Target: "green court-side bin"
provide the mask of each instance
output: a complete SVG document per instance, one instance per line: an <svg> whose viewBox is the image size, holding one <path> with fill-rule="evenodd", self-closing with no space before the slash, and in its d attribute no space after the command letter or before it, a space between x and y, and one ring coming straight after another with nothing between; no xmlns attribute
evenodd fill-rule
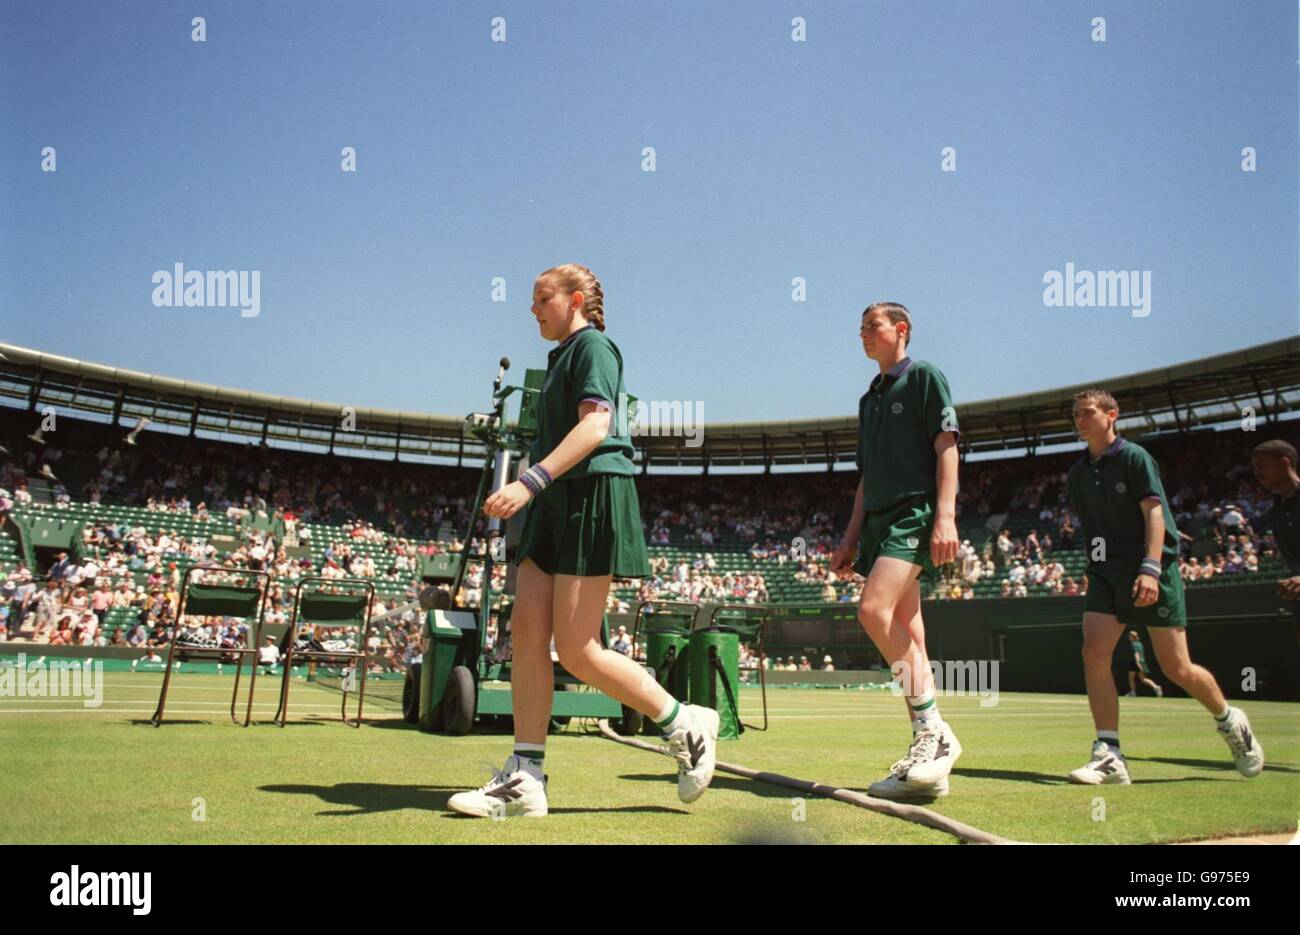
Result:
<svg viewBox="0 0 1300 935"><path fill-rule="evenodd" d="M739 663L739 633L725 627L709 627L694 631L690 636L688 652L690 703L716 709L720 716L719 739L735 739L743 732L738 707Z"/></svg>
<svg viewBox="0 0 1300 935"><path fill-rule="evenodd" d="M654 671L656 680L674 698L686 704L689 697L689 670L688 649L691 632L685 627L665 625L646 627L646 665ZM643 730L645 734L659 734L659 729L650 718L645 718Z"/></svg>
<svg viewBox="0 0 1300 935"><path fill-rule="evenodd" d="M442 730L437 710L453 668L462 639L462 630L447 624L443 611L431 610L426 613L424 632L424 650L420 675L419 726L424 731Z"/></svg>

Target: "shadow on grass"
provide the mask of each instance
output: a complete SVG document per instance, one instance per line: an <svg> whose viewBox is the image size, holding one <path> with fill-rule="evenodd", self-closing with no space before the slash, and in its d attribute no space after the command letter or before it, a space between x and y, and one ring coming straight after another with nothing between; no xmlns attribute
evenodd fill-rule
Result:
<svg viewBox="0 0 1300 935"><path fill-rule="evenodd" d="M242 727L242 721L238 725L227 716L215 716L208 719L191 719L164 717L161 727L192 725L201 725L218 726L224 724L233 727ZM154 722L147 718L133 718L128 722L134 726L155 727Z"/></svg>
<svg viewBox="0 0 1300 935"><path fill-rule="evenodd" d="M763 797L788 799L801 795L800 791L780 786L761 780L727 776L716 772L710 784L710 789L727 789L755 794ZM662 773L650 774L624 774L617 778L635 781L648 781L659 783L676 783L675 773L668 771Z"/></svg>
<svg viewBox="0 0 1300 935"><path fill-rule="evenodd" d="M965 769L959 768L952 771L952 776L959 777L1004 780L1054 786L1079 786L1084 784L1070 782L1067 777L1026 771ZM1136 778L1132 781L1134 785L1192 782L1217 782L1226 780L1215 777L1190 776L1153 779ZM1198 764L1202 761L1178 761L1169 760L1160 762L1179 763L1186 765ZM1128 757L1129 762L1138 758Z"/></svg>
<svg viewBox="0 0 1300 935"><path fill-rule="evenodd" d="M318 817L347 817L413 809L423 811L439 811L445 813L440 817L466 817L450 811L447 804L452 795L465 790L461 787L435 786L410 786L373 783L341 783L331 786L295 785L271 785L259 787L259 791L293 795L313 795L329 805L348 806L351 810L327 810L316 813ZM549 809L551 814L619 813L688 814L684 809L675 809L658 806L628 806L622 807L585 808L574 807Z"/></svg>
<svg viewBox="0 0 1300 935"><path fill-rule="evenodd" d="M197 725L243 727L242 721L238 723L233 722L228 717L214 716L213 718L200 720L165 717L162 723L162 727L188 725ZM332 723L342 724L338 719L322 719L318 720L287 721L286 727L309 726L324 726ZM270 720L259 720L255 719L250 723L249 728L280 728L279 724ZM129 723L136 726L154 726L152 721L148 719L132 719Z"/></svg>
<svg viewBox="0 0 1300 935"><path fill-rule="evenodd" d="M297 784L260 786L258 791L294 795L313 795L327 804L352 807L349 811L321 811L316 815L339 817L414 809L422 810L445 809L451 795L465 790L461 787L396 785L376 783L340 783L332 786L322 786Z"/></svg>
<svg viewBox="0 0 1300 935"><path fill-rule="evenodd" d="M471 735L494 735L513 736L512 724L508 721L502 722L481 717L475 722ZM419 730L419 725L408 723L402 718L397 717L372 720L368 718L364 721L364 726L382 729L413 730ZM426 732L430 736L451 736L442 731Z"/></svg>
<svg viewBox="0 0 1300 935"><path fill-rule="evenodd" d="M419 724L407 723L403 718L388 718L380 720L373 720L366 719L363 723L363 729L369 729L419 731ZM429 736L435 736L433 733Z"/></svg>
<svg viewBox="0 0 1300 935"><path fill-rule="evenodd" d="M1155 757L1143 757L1127 756L1126 759L1131 762L1148 762L1191 767L1216 771L1236 773L1235 766L1222 759L1210 760ZM1292 765L1265 763L1264 772L1300 773L1300 769Z"/></svg>
<svg viewBox="0 0 1300 935"><path fill-rule="evenodd" d="M954 768L951 774L956 777L963 777L977 779L990 779L1032 783L1046 785L1065 785L1070 784L1065 776L1030 771L986 769Z"/></svg>
<svg viewBox="0 0 1300 935"><path fill-rule="evenodd" d="M685 808L677 809L660 806L624 806L622 807L603 807L593 808L563 807L559 808L549 807L547 812L552 815L559 814L633 813L647 813L677 815L690 815L689 811ZM457 813L449 813L447 817L460 818L471 818Z"/></svg>

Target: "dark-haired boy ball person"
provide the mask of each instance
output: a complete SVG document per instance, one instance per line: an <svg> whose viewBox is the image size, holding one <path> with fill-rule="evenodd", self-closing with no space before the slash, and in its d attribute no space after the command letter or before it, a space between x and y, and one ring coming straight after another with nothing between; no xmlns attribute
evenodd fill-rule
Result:
<svg viewBox="0 0 1300 935"><path fill-rule="evenodd" d="M1263 442L1254 448L1251 454L1251 460L1257 482L1274 495L1274 500L1264 519L1265 524L1270 528L1288 573L1277 582L1278 594L1291 605L1299 639L1300 635L1300 476L1297 472L1297 449L1288 442L1279 439Z"/></svg>
<svg viewBox="0 0 1300 935"><path fill-rule="evenodd" d="M954 521L958 473L957 422L946 378L936 366L906 356L912 328L909 310L893 302L871 304L862 314L859 332L865 354L880 368L859 404L858 468L862 471L846 533L832 556L832 571L843 574L850 567L866 578L858 608L858 620L899 678L913 728L909 753L890 767L889 775L869 786L869 795L882 798L933 797L949 794L948 777L963 748L939 713L926 647L920 600L919 576L955 559L959 542Z"/></svg>
<svg viewBox="0 0 1300 935"><path fill-rule="evenodd" d="M1220 736L1227 743L1238 771L1248 778L1260 774L1265 756L1244 712L1228 705L1213 675L1189 658L1183 588L1177 562L1178 535L1155 461L1144 448L1117 436L1118 405L1111 394L1095 388L1076 394L1072 412L1077 432L1088 446L1084 456L1071 467L1066 478L1070 504L1082 521L1088 585L1083 622L1085 680L1096 731L1090 762L1068 774L1071 781L1084 784L1129 784L1131 779L1118 734L1119 703L1111 666L1114 649L1126 626L1146 625L1162 672L1210 711Z"/></svg>

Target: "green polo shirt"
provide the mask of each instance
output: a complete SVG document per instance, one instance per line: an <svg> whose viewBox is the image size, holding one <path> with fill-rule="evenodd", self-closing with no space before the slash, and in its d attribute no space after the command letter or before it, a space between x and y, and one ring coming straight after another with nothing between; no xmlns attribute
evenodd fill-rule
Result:
<svg viewBox="0 0 1300 935"><path fill-rule="evenodd" d="M1160 498L1165 529L1161 560L1163 567L1168 567L1177 560L1178 533L1154 459L1140 446L1118 437L1095 462L1088 452L1070 468L1066 479L1070 504L1082 521L1085 551L1089 556L1089 568L1098 566L1091 558L1094 540L1100 538L1105 542L1107 565L1134 572L1146 554L1145 520L1140 501L1153 496Z"/></svg>
<svg viewBox="0 0 1300 935"><path fill-rule="evenodd" d="M1271 530L1281 555L1291 575L1300 574L1300 488L1288 496L1276 495L1272 505L1264 517Z"/></svg>
<svg viewBox="0 0 1300 935"><path fill-rule="evenodd" d="M867 392L860 399L857 465L862 474L863 510L872 512L884 510L910 497L925 496L934 501L937 492L935 438L941 431L959 432L948 383L941 371L932 364L905 357L887 372L876 376Z"/></svg>
<svg viewBox="0 0 1300 935"><path fill-rule="evenodd" d="M1139 641L1130 641L1130 645L1134 654L1136 662L1140 668L1146 669L1145 652L1143 644Z"/></svg>
<svg viewBox="0 0 1300 935"><path fill-rule="evenodd" d="M628 434L616 434L621 428L618 423L620 400L625 398L622 357L616 345L592 324L572 335L549 352L547 372L538 404L538 432L529 454L529 462L535 465L551 453L577 424L580 402L587 399L604 399L612 406L609 433L590 455L561 476L558 480L574 480L600 474L634 475L633 448Z"/></svg>

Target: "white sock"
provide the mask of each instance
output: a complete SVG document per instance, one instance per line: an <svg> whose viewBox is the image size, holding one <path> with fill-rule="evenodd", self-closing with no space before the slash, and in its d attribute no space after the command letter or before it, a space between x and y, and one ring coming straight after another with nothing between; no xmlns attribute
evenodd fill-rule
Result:
<svg viewBox="0 0 1300 935"><path fill-rule="evenodd" d="M515 743L513 757L515 769L511 769L508 760L506 770L508 774L517 770L525 771L538 780L543 779L544 745Z"/></svg>
<svg viewBox="0 0 1300 935"><path fill-rule="evenodd" d="M665 735L670 734L680 728L686 726L689 722L686 705L678 703L675 699L670 698L654 720ZM677 712L675 717L671 717L675 708Z"/></svg>
<svg viewBox="0 0 1300 935"><path fill-rule="evenodd" d="M932 689L916 697L907 699L914 731L936 728L942 724L942 720L937 704L934 699L934 693Z"/></svg>
<svg viewBox="0 0 1300 935"><path fill-rule="evenodd" d="M1233 709L1225 703L1224 710L1220 713L1213 716L1216 723L1216 727L1221 731L1226 731L1230 730L1231 720L1230 715Z"/></svg>

